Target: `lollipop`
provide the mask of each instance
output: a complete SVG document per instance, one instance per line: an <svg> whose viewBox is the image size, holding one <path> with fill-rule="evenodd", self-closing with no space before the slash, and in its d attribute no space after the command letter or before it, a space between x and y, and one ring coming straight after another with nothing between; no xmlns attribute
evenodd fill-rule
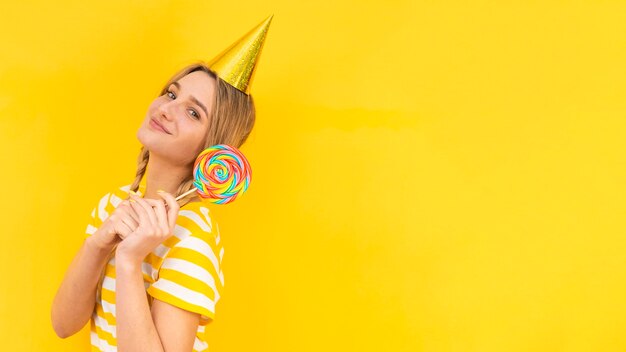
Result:
<svg viewBox="0 0 626 352"><path fill-rule="evenodd" d="M245 192L249 185L251 177L251 168L246 158L237 148L224 144L219 144L205 149L195 160L193 173L194 177L194 188L176 198L178 200L195 191L197 191L200 197L216 204L224 204L232 202Z"/></svg>

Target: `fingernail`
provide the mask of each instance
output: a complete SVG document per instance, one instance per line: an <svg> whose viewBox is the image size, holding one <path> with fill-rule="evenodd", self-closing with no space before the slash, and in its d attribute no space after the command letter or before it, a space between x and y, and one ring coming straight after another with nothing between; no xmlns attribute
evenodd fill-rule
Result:
<svg viewBox="0 0 626 352"><path fill-rule="evenodd" d="M160 189L156 191L159 193L162 193L166 191Z"/></svg>
<svg viewBox="0 0 626 352"><path fill-rule="evenodd" d="M133 199L131 199L130 201L131 203L135 203L137 202Z"/></svg>

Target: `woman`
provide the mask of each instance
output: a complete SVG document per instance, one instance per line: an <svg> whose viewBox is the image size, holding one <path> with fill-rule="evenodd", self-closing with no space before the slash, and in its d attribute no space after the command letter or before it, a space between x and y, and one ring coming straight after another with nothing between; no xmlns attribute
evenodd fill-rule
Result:
<svg viewBox="0 0 626 352"><path fill-rule="evenodd" d="M92 221L87 227L85 242L72 262L54 299L52 310L52 324L57 335L63 338L76 334L91 319L91 342L93 351L203 351L209 348L204 336L205 326L215 318L215 306L222 292L224 281L221 266L224 251L220 239L218 226L205 203L194 193L177 202L174 198L193 188L193 164L198 154L206 148L218 144L226 144L239 148L249 136L255 122L255 110L249 87L260 51L271 20L272 15L208 64L198 63L185 67L171 78L151 105L137 135L142 145L135 182L104 195L91 213Z"/></svg>

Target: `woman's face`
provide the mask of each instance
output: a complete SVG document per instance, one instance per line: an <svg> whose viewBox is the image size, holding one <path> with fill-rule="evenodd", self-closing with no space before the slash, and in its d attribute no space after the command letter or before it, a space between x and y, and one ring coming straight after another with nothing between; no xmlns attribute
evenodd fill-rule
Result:
<svg viewBox="0 0 626 352"><path fill-rule="evenodd" d="M216 92L216 80L205 72L195 71L184 76L169 86L165 94L155 99L149 106L146 117L137 133L137 137L144 147L163 158L168 159L171 163L179 165L187 165L194 162L204 144L209 123L209 114L212 110Z"/></svg>

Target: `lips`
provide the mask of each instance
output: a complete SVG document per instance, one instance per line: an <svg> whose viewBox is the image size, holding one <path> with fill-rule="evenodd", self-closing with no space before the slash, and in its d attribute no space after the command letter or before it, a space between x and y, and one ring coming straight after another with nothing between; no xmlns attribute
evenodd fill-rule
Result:
<svg viewBox="0 0 626 352"><path fill-rule="evenodd" d="M152 124L155 128L159 129L168 134L171 134L166 128L155 119L151 119L151 126Z"/></svg>

